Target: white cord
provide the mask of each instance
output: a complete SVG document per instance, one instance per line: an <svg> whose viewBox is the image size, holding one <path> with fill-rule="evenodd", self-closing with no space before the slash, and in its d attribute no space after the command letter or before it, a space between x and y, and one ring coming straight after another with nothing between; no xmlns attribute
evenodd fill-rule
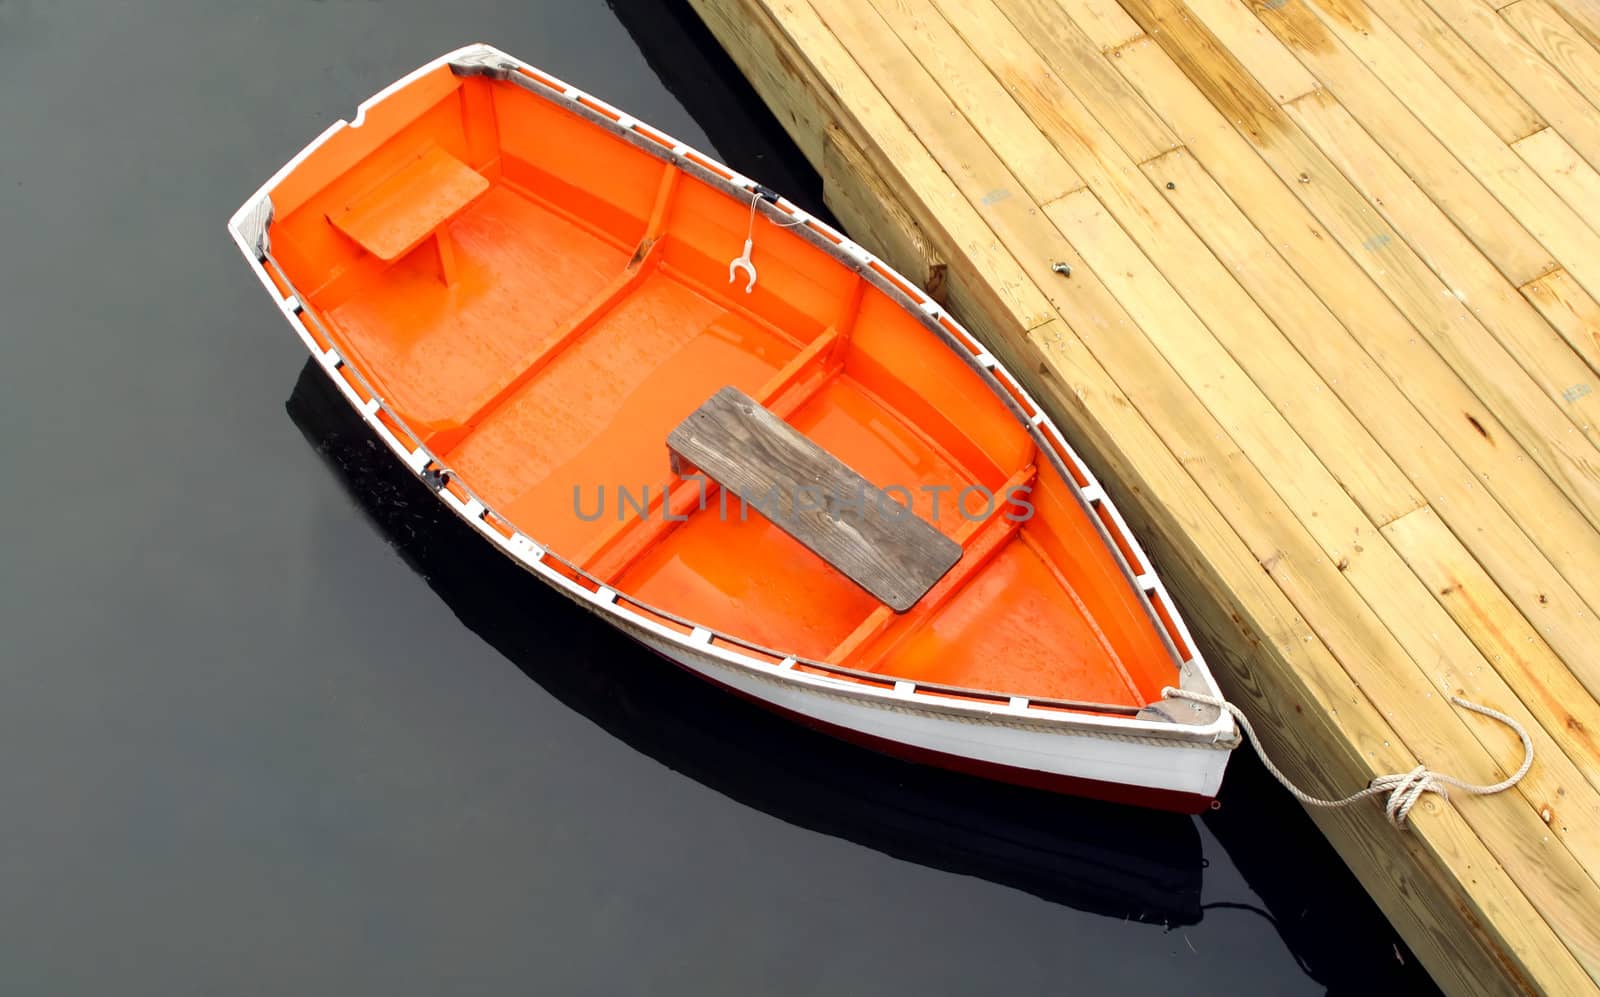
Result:
<svg viewBox="0 0 1600 997"><path fill-rule="evenodd" d="M1473 784L1455 777L1432 771L1423 764L1406 773L1382 775L1374 778L1367 788L1343 798L1329 800L1312 796L1293 784L1266 754L1249 721L1238 707L1220 697L1169 687L1162 689L1163 698L1185 699L1222 708L1231 714L1251 741L1268 772L1296 798L1305 805L1324 808L1342 808L1370 796L1389 793L1384 811L1392 825L1405 829L1407 816L1423 794L1431 792L1448 799L1448 785L1474 795L1496 794L1515 786L1530 771L1534 758L1534 749L1530 736L1520 723L1505 713L1451 695L1451 702L1460 707L1500 721L1517 733L1524 750L1523 763L1513 774L1497 783L1487 785Z"/></svg>
<svg viewBox="0 0 1600 997"><path fill-rule="evenodd" d="M754 224L756 217L756 207L762 196L761 189L752 187L746 237L741 254L729 261L729 283L733 283L741 271L747 275L746 293L752 293L758 279L757 271L751 259L753 248ZM783 222L773 220L772 224L778 227L791 227L804 223L807 219L802 216Z"/></svg>

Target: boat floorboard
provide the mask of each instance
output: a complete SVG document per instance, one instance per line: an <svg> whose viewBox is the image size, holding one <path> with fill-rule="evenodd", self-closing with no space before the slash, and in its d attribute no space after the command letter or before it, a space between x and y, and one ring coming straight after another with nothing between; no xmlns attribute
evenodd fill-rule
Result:
<svg viewBox="0 0 1600 997"><path fill-rule="evenodd" d="M332 309L330 319L367 370L385 372L384 387L390 401L420 427L446 426L466 419L492 396L500 376L557 332L564 317L577 312L615 276L623 271L632 251L580 231L573 223L504 184L495 186L444 226L455 246L457 278L448 285L440 279L436 260L424 252L406 256L358 295Z"/></svg>
<svg viewBox="0 0 1600 997"><path fill-rule="evenodd" d="M951 306L1048 405L1101 472L1203 636L1227 693L1253 717L1273 757L1310 792L1337 796L1419 763L1477 782L1496 781L1521 761L1518 740L1498 724L1451 708L1452 693L1508 712L1531 731L1539 759L1522 785L1495 798L1426 799L1402 834L1373 806L1312 814L1438 981L1450 993L1600 993L1600 582L1600 213L1600 23L1585 5L1549 0L690 0L822 174L828 202L856 238L914 279L939 277Z"/></svg>

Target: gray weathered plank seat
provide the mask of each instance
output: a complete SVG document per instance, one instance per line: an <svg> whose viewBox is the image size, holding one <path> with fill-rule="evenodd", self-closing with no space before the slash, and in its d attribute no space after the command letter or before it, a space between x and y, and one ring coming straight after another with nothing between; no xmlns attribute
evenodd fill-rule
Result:
<svg viewBox="0 0 1600 997"><path fill-rule="evenodd" d="M917 602L961 557L962 547L738 389L725 386L669 433L667 442L675 474L689 474L696 468L897 612L903 612Z"/></svg>

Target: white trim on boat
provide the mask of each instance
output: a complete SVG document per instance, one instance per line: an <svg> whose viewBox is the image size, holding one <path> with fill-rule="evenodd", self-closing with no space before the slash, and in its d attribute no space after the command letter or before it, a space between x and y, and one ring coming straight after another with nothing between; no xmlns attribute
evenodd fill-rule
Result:
<svg viewBox="0 0 1600 997"><path fill-rule="evenodd" d="M271 190L340 129L361 127L369 108L441 66L527 73L523 87L596 123L640 137L640 147L723 189L768 190L721 163L593 97L488 45L469 45L433 60L359 104L353 121L334 123L272 176L231 216L230 234L295 331L357 412L395 454L461 518L529 571L646 643L716 681L788 709L876 737L1000 764L1155 789L1209 795L1217 789L1228 750L1239 742L1234 723L1225 712L1202 724L1054 710L1025 697L997 694L984 703L916 683L885 678L882 686L825 672L831 668L686 621L618 592L562 559L498 515L421 444L409 448L384 422L384 415L412 439L420 439L335 350L319 346L309 326L321 320L304 304L270 254ZM977 371L1016 414L1070 487L1127 578L1136 587L1180 674L1181 687L1220 696L1215 680L1171 597L1119 511L1059 429L1007 369L941 307L868 250L781 197L756 200L763 214L804 234L918 315ZM1160 746L1147 764L1080 747L1061 757L1060 742L1064 739ZM1031 732L1053 747L1011 745L1001 748L973 738L972 723L1001 730ZM757 680L845 702L849 709L832 710L748 686ZM869 721L870 710L916 718L914 737L903 722ZM1104 508L1119 534L1114 537L1095 509ZM275 268L287 291L280 291L267 265ZM964 734L943 729L947 724L967 725ZM340 373L348 368L361 389Z"/></svg>

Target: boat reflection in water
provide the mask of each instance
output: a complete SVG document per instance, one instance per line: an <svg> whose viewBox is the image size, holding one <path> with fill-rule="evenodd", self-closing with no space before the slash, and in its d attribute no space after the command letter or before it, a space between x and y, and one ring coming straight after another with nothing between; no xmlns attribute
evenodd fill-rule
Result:
<svg viewBox="0 0 1600 997"><path fill-rule="evenodd" d="M1015 887L1047 900L1106 916L1171 926L1199 922L1203 859L1200 835L1192 818L1019 789L891 759L779 719L676 668L560 596L474 535L393 458L314 364L307 362L287 406L291 417L376 527L465 624L561 702L650 757L744 804L800 826L847 839L902 859Z"/></svg>

